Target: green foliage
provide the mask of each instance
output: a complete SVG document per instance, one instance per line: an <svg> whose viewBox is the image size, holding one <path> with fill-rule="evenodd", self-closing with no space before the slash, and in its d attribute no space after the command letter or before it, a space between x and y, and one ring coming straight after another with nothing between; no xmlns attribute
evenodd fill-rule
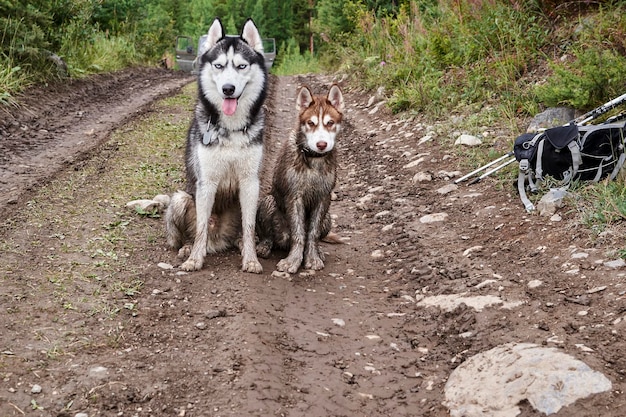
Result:
<svg viewBox="0 0 626 417"><path fill-rule="evenodd" d="M626 220L626 187L621 179L616 181L606 181L591 187L579 190L584 200L580 204L583 222L586 226L600 233L607 225Z"/></svg>
<svg viewBox="0 0 626 417"><path fill-rule="evenodd" d="M597 13L583 17L572 25L566 33L558 35L559 44L567 45L559 59L551 61L552 74L544 85L538 86L535 90L537 97L548 106L567 105L580 109L591 109L608 98L623 94L624 85L623 80L626 73L626 59L624 55L626 48L626 26L625 5L609 10L602 9Z"/></svg>
<svg viewBox="0 0 626 417"><path fill-rule="evenodd" d="M291 75L307 73L317 73L321 72L321 67L316 58L307 51L302 54L295 39L291 38L287 43L282 46L277 54L279 60L272 69L272 72L277 75Z"/></svg>

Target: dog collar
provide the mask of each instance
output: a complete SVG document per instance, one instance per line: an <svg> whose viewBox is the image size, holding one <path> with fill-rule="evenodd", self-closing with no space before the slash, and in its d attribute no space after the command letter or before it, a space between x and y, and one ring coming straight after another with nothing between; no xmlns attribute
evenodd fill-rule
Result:
<svg viewBox="0 0 626 417"><path fill-rule="evenodd" d="M202 139L202 143L207 146L208 146L219 143L219 131L215 129L211 129L211 120L209 119L206 126L206 130L204 131Z"/></svg>
<svg viewBox="0 0 626 417"><path fill-rule="evenodd" d="M242 129L235 130L233 131L229 131L223 128L212 128L212 124L210 118L206 125L206 128L203 133L202 139L202 143L207 146L218 144L220 137L224 138L228 137L230 132L234 132L239 131L247 134L248 127L247 126Z"/></svg>
<svg viewBox="0 0 626 417"><path fill-rule="evenodd" d="M307 148L302 148L301 152L302 152L305 157L312 158L317 158L324 157L329 154L327 153L319 153L311 150Z"/></svg>

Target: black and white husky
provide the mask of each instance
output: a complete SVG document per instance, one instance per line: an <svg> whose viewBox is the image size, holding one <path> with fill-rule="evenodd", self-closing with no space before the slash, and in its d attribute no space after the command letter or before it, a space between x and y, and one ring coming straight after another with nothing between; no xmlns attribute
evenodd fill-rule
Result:
<svg viewBox="0 0 626 417"><path fill-rule="evenodd" d="M201 270L206 253L214 253L234 246L241 235L242 270L247 272L262 273L262 267L255 252L255 222L260 186L259 176L263 151L263 135L265 115L262 106L267 94L267 72L264 61L262 40L257 28L251 19L247 19L240 36L226 36L220 20L216 18L209 30L199 68L198 85L199 95L194 115L187 137L185 162L187 179L186 192L178 191L173 195L165 216L167 243L179 251L179 256L189 256L180 268L188 271Z"/></svg>

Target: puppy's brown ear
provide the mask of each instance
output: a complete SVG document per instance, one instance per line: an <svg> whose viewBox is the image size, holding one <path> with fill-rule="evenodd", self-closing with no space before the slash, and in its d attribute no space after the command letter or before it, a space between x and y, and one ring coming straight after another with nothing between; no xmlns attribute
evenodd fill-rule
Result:
<svg viewBox="0 0 626 417"><path fill-rule="evenodd" d="M340 88L337 84L333 84L330 89L327 98L331 103L339 112L343 112L344 108L344 101L342 92Z"/></svg>
<svg viewBox="0 0 626 417"><path fill-rule="evenodd" d="M313 100L313 97L311 92L307 86L303 86L299 91L296 103L297 108L299 112L301 112L308 108L311 104Z"/></svg>

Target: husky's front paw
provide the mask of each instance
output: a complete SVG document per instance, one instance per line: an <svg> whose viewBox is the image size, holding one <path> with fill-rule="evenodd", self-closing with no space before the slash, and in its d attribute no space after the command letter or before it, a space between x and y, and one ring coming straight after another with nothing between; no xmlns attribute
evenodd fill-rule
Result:
<svg viewBox="0 0 626 417"><path fill-rule="evenodd" d="M287 272L291 274L295 274L300 266L301 262L301 260L294 261L289 258L285 258L278 262L276 269L281 272Z"/></svg>
<svg viewBox="0 0 626 417"><path fill-rule="evenodd" d="M263 272L263 270L262 266L258 260L253 260L255 261L248 261L243 263L242 268L243 272L246 272L259 274Z"/></svg>
<svg viewBox="0 0 626 417"><path fill-rule="evenodd" d="M179 268L185 271L196 271L201 269L203 265L203 260L202 258L200 259L189 257Z"/></svg>
<svg viewBox="0 0 626 417"><path fill-rule="evenodd" d="M305 269L314 270L322 270L324 267L324 263L320 256L313 256L306 259L305 260L304 267Z"/></svg>

